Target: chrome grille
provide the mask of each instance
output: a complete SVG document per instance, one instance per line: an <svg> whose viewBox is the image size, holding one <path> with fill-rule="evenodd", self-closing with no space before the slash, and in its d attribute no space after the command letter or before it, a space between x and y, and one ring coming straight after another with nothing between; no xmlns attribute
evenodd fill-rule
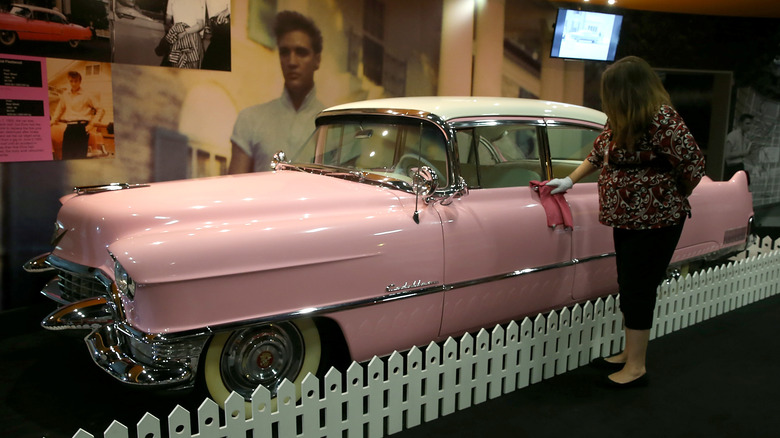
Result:
<svg viewBox="0 0 780 438"><path fill-rule="evenodd" d="M163 335L149 335L141 332L127 325L123 324L116 328L128 342L128 354L140 363L152 366L169 366L173 362L190 365L194 368L197 368L198 359L209 337L204 334L194 336L169 338Z"/></svg>
<svg viewBox="0 0 780 438"><path fill-rule="evenodd" d="M108 287L94 275L82 275L58 269L59 287L62 299L69 302L73 302L88 298L99 296L108 296Z"/></svg>
<svg viewBox="0 0 780 438"><path fill-rule="evenodd" d="M186 340L179 340L170 343L154 342L146 342L137 338L130 338L129 351L131 356L140 362L146 364L164 363L169 362L190 363L193 358L198 358L208 337L200 337Z"/></svg>

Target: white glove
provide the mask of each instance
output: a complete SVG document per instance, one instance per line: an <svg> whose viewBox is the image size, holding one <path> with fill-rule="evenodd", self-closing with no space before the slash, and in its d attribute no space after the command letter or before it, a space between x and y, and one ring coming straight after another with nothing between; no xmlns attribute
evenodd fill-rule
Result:
<svg viewBox="0 0 780 438"><path fill-rule="evenodd" d="M565 192L573 187L574 183L572 182L571 178L567 176L567 177L560 179L556 178L549 181L544 185L548 186L557 187L550 192L552 194L556 194Z"/></svg>

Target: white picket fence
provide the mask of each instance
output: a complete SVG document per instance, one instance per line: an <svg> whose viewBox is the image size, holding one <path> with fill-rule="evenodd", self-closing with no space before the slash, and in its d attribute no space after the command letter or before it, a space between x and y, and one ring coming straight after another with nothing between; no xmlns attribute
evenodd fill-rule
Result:
<svg viewBox="0 0 780 438"><path fill-rule="evenodd" d="M503 395L586 364L593 358L614 353L621 348L623 340L618 298L612 296L521 321L481 331L475 336L468 334L457 340L450 338L442 345L432 343L423 350L416 347L405 353L395 353L385 359L375 358L366 364L352 363L344 375L333 367L324 377L324 392L320 392L321 382L310 373L302 382L301 399L296 401L294 384L287 381L279 387L277 409L272 412L269 392L260 386L251 401L251 414L247 415L244 399L235 393L227 399L224 414L213 400L207 399L198 408L196 421L186 409L178 405L167 418L167 427L163 428L159 419L148 413L140 419L132 436L125 425L115 421L104 431L103 438L143 438L182 437L191 438L246 437L249 430L254 438L277 437L381 437L401 431ZM754 238L747 251L727 264L660 285L655 326L650 338L656 338L776 294L780 286L780 241ZM94 438L90 433L80 429L72 438Z"/></svg>

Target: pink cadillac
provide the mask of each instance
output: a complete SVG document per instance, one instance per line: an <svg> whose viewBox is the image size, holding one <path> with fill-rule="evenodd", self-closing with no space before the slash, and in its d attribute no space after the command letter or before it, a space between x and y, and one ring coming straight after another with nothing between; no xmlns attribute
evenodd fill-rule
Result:
<svg viewBox="0 0 780 438"><path fill-rule="evenodd" d="M44 328L91 329L85 340L95 363L120 381L140 385L192 386L197 378L204 378L213 397L222 402L232 390L246 397L260 384L274 392L283 379L299 382L305 375L348 360L362 361L492 325L617 292L611 230L597 222L597 189L593 180L578 184L565 195L565 203L543 204L530 183L567 175L587 154L606 120L602 112L561 103L505 98L435 97L376 100L337 106L321 113L313 139L299 150L276 155L273 172L137 185L120 184L81 188L63 198L51 252L27 263L28 272L55 271L57 276L42 292L63 306L43 321ZM740 172L729 181L715 182L706 177L690 198L693 210L672 264L680 266L720 257L744 249L753 213L746 175ZM569 225L553 220L562 213L572 214Z"/></svg>
<svg viewBox="0 0 780 438"><path fill-rule="evenodd" d="M91 29L69 22L63 14L56 10L24 4L13 4L11 10L7 13L0 13L0 44L7 46L12 46L21 40L67 42L71 48L76 48L81 41L92 39Z"/></svg>

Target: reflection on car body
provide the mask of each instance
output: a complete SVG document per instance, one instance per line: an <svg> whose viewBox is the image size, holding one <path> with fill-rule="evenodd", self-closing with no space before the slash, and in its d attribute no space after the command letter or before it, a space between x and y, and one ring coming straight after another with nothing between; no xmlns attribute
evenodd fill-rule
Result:
<svg viewBox="0 0 780 438"><path fill-rule="evenodd" d="M0 42L5 46L12 46L20 40L66 42L73 48L77 47L81 41L92 39L92 31L85 27L68 22L67 18L60 12L52 9L23 4L14 4L8 13L0 13Z"/></svg>
<svg viewBox="0 0 780 438"><path fill-rule="evenodd" d="M573 105L524 99L420 97L361 102L329 108L319 115L315 135L299 150L275 157L275 171L134 186L115 185L63 197L52 251L26 264L27 271L53 271L58 275L42 292L64 305L43 322L47 328L90 328L86 341L97 365L127 384L186 386L202 375L213 397L222 403L232 390L248 398L259 384L273 393L284 378L299 383L307 373L324 369L333 357L362 361L471 331L617 292L610 227L599 224L596 182L582 181L565 195L572 214L573 228L549 227L539 195L528 183L567 175L586 157L605 122L604 113ZM717 182L705 178L690 198L693 210L674 258L676 264L720 256L744 249L753 212L745 174L739 172L731 181Z"/></svg>

